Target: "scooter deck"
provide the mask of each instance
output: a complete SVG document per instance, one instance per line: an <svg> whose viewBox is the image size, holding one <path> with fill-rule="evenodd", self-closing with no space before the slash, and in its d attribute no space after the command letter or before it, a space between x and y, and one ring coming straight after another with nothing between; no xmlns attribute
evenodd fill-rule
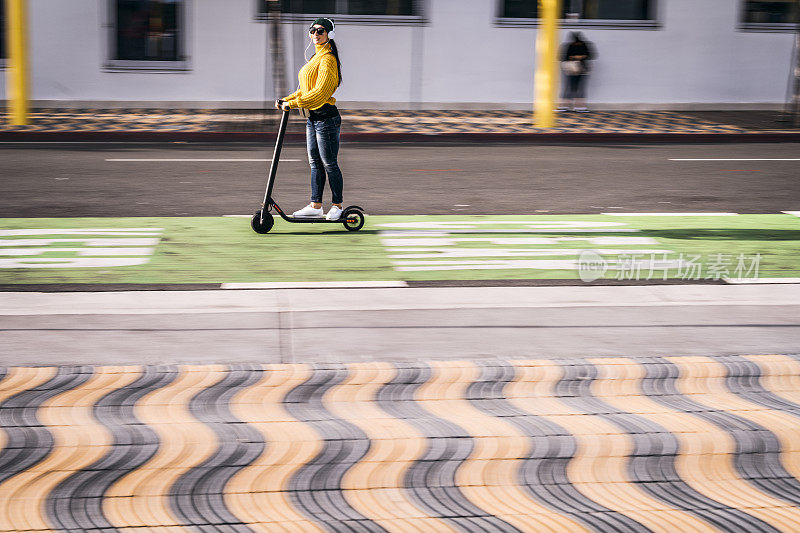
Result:
<svg viewBox="0 0 800 533"><path fill-rule="evenodd" d="M341 224L346 220L343 216L335 220L329 220L323 217L302 217L286 216L285 220L292 222L309 223L337 223Z"/></svg>

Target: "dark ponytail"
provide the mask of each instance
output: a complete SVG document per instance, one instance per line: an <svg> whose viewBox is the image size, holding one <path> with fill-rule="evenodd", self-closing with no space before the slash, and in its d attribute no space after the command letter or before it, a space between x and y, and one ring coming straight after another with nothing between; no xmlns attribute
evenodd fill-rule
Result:
<svg viewBox="0 0 800 533"><path fill-rule="evenodd" d="M330 44L332 53L336 59L338 76L338 85L341 85L342 79L341 70L341 66L337 47L335 42L333 39L329 39Z"/></svg>

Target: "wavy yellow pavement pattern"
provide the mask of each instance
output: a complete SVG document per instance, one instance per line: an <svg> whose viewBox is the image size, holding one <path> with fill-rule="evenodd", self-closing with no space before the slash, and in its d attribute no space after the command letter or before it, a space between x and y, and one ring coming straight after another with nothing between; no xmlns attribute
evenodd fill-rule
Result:
<svg viewBox="0 0 800 533"><path fill-rule="evenodd" d="M263 435L266 446L260 457L236 474L226 485L225 501L231 512L251 528L261 532L290 531L323 532L320 527L303 516L292 504L288 495L289 481L294 473L317 455L322 448L322 439L312 427L293 418L282 404L287 393L307 380L313 374L309 365L265 365L262 380L240 392L229 402L231 411L239 419L250 424Z"/></svg>
<svg viewBox="0 0 800 533"><path fill-rule="evenodd" d="M745 357L758 365L762 371L760 381L766 390L800 407L800 361L784 355L756 355Z"/></svg>
<svg viewBox="0 0 800 533"><path fill-rule="evenodd" d="M781 411L768 408L731 393L725 383L728 371L725 366L707 357L671 357L667 359L677 365L686 379L686 387L682 392L693 400L715 410L725 411L754 422L765 428L777 437L781 446L781 463L793 477L800 478L800 418Z"/></svg>
<svg viewBox="0 0 800 533"><path fill-rule="evenodd" d="M43 532L100 518L127 533L174 533L217 529L271 532L321 532L335 528L396 533L494 529L543 533L601 531L623 528L706 533L725 529L800 531L800 437L800 360L782 355L642 358L607 357L581 360L442 361L332 365L188 365L177 367L37 367L0 370L0 532ZM189 494L177 490L187 472L198 476ZM331 511L346 507L353 520L339 524ZM178 514L182 509L205 505L218 513ZM324 521L313 509L319 495L327 497ZM79 484L96 481L89 495ZM96 469L108 463L116 466L105 474ZM229 426L236 438L221 439Z"/></svg>
<svg viewBox="0 0 800 533"><path fill-rule="evenodd" d="M348 366L348 376L344 381L327 392L323 400L325 407L333 414L355 425L369 437L371 442L370 448L365 456L345 473L341 484L344 496L356 510L389 531L398 533L435 531L442 532L456 532L453 528L445 522L435 517L429 517L406 495L404 487L404 476L413 462L419 458L426 446L426 438L410 424L392 417L379 407L375 399L377 391L396 376L397 370L390 363L356 363Z"/></svg>
<svg viewBox="0 0 800 533"><path fill-rule="evenodd" d="M800 471L798 467L798 454L800 431L798 419L790 415L772 410L732 394L728 389L725 383L728 371L723 365L709 358L703 357L671 357L666 358L678 367L681 373L676 383L679 392L693 401L705 406L711 410L728 412L754 422L772 432L780 441L782 463L795 478ZM773 508L775 513L789 518L782 527L797 527L800 522L800 510L789 503L765 494L763 500L770 503L764 506Z"/></svg>
<svg viewBox="0 0 800 533"><path fill-rule="evenodd" d="M544 532L587 531L584 527L568 517L554 512L534 500L519 486L516 475L521 465L521 459L527 457L532 443L513 426L501 418L488 416L467 402L465 392L468 386L478 378L479 370L475 363L463 361L433 361L431 365L433 372L432 379L417 393L417 400L427 409L440 418L451 421L466 430L474 440L474 447L469 457L462 464L456 472L456 482L466 497L488 513L499 517L522 531L529 532Z"/></svg>
<svg viewBox="0 0 800 533"><path fill-rule="evenodd" d="M698 433L704 438L695 442L696 446L688 448L688 453L677 463L678 471L685 480L702 480L703 486L712 498L745 511L772 525L782 531L794 531L800 522L800 509L760 491L740 478L733 464L733 456L736 450L736 443L731 435L695 414L682 413L678 416L691 417ZM674 357L672 363L677 363L682 372L676 381L676 387L682 394L698 392L698 377L687 371Z"/></svg>
<svg viewBox="0 0 800 533"><path fill-rule="evenodd" d="M192 398L204 389L213 385L225 377L226 368L221 365L180 366L180 374L171 384L145 395L135 406L135 415L156 432L160 442L158 450L143 466L119 479L106 492L103 509L108 521L121 530L135 532L134 527L181 526L171 509L169 502L169 490L178 478L192 468L200 464L213 453L218 444L215 432L191 415L188 405Z"/></svg>
<svg viewBox="0 0 800 533"><path fill-rule="evenodd" d="M52 528L44 512L45 500L52 489L74 472L92 464L106 454L114 436L104 427L95 421L92 415L92 407L101 398L113 390L127 386L139 377L140 368L136 367L102 367L84 384L60 394L43 403L36 414L54 437L54 445L49 455L42 461L21 473L7 480L0 487L0 500L7 504L1 515L11 519L11 530L46 530ZM0 531L7 525L0 523Z"/></svg>
<svg viewBox="0 0 800 533"><path fill-rule="evenodd" d="M554 396L555 383L563 377L563 369L555 362L543 360L513 361L518 370L518 378L506 388L507 396L514 404L528 412L549 420L567 429L577 439L578 449L568 467L568 477L575 488L594 501L629 517L655 532L673 532L677 529L689 531L705 531L708 525L688 513L671 508L652 497L631 481L626 469L627 459L634 447L631 438L612 424L598 416L585 414L570 407Z"/></svg>
<svg viewBox="0 0 800 533"><path fill-rule="evenodd" d="M631 360L619 358L611 360L597 360L602 376L594 388L595 394L610 404L653 421L671 432L680 442L680 452L676 459L675 466L682 480L698 492L713 500L740 510L769 524L781 531L792 531L795 525L800 523L800 511L781 501L771 497L756 489L740 478L733 465L734 441L732 436L709 422L695 415L671 409L641 394L640 383L645 374L644 367ZM690 378L679 378L677 386L687 390Z"/></svg>
<svg viewBox="0 0 800 533"><path fill-rule="evenodd" d="M0 405L10 397L23 391L31 389L46 382L56 374L57 369L54 367L12 367L7 374L0 382ZM6 445L7 438L4 431L0 431L0 451Z"/></svg>
<svg viewBox="0 0 800 533"><path fill-rule="evenodd" d="M15 494L30 476L26 471L4 481L0 486L0 531L10 531L32 529L26 519L30 515L34 521L38 518L40 509L38 500L15 500ZM50 380L57 372L56 367L44 367L26 368L12 368L6 376L0 383L0 403L17 394L34 388ZM0 432L0 451L5 446L7 440L4 432ZM48 530L50 526L45 524L41 529Z"/></svg>

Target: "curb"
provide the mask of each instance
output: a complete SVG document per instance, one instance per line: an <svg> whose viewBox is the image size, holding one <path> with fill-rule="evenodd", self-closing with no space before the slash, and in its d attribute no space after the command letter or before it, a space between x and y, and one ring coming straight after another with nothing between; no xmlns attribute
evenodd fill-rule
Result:
<svg viewBox="0 0 800 533"><path fill-rule="evenodd" d="M252 290L302 290L339 289L344 288L378 290L388 288L462 288L489 287L628 287L694 285L729 285L723 280L683 280L679 279L657 280L627 280L601 279L591 282L584 282L578 279L514 279L510 280L437 280L433 281L417 280L405 281L406 287L372 287L368 286L340 287L333 286L305 287L234 287L219 283L47 283L39 284L21 283L17 284L9 283L0 284L0 292L15 292L20 293L31 292L46 293L101 292L164 291Z"/></svg>
<svg viewBox="0 0 800 533"><path fill-rule="evenodd" d="M800 142L800 132L780 133L547 133L497 133L459 132L455 133L342 133L342 140L349 142L393 142L408 142L427 143L434 142L457 143L490 143L494 142L509 143L601 143L605 142L626 143L767 143ZM0 133L0 142L206 142L274 142L277 134L265 132L195 132L173 131L83 131L61 132L8 131ZM287 133L285 139L289 142L305 142L305 133Z"/></svg>

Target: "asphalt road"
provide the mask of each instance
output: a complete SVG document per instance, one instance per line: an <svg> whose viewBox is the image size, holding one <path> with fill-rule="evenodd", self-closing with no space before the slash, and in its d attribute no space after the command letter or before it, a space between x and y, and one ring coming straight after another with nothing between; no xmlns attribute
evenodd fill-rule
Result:
<svg viewBox="0 0 800 533"><path fill-rule="evenodd" d="M591 145L529 145L495 144L444 145L350 143L342 146L339 160L345 176L345 203L361 204L370 214L531 214L535 213L662 212L732 211L743 213L768 213L800 209L800 161L669 161L673 158L799 158L800 144ZM103 216L213 216L250 213L261 204L268 162L158 161L110 161L106 159L271 159L272 147L229 144L80 144L0 144L0 217ZM298 160L281 162L274 197L285 210L293 210L307 203L309 173L303 145L285 145L281 158Z"/></svg>

